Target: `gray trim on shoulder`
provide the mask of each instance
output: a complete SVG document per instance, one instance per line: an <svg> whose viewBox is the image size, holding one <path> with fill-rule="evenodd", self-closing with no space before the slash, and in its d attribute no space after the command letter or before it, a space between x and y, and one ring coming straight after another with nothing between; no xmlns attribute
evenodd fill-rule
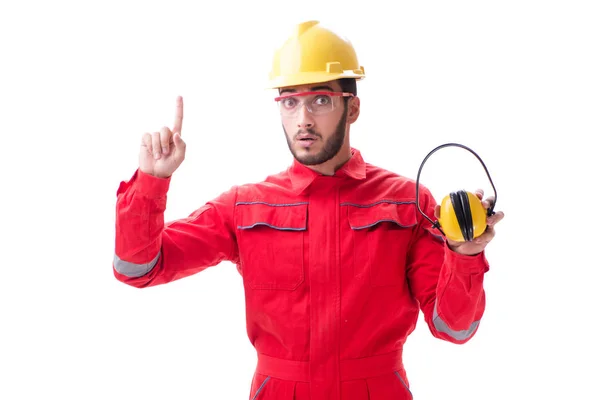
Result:
<svg viewBox="0 0 600 400"><path fill-rule="evenodd" d="M159 252L155 258L148 263L142 264L138 264L129 262L122 260L115 254L113 263L115 270L119 273L128 277L135 278L140 277L146 274L151 271L158 261L161 253Z"/></svg>

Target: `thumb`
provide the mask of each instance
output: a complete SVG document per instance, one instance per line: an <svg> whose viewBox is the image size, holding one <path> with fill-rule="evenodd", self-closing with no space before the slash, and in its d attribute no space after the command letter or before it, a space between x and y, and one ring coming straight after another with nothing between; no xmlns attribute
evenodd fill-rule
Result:
<svg viewBox="0 0 600 400"><path fill-rule="evenodd" d="M181 136L179 132L178 132L173 135L173 141L174 143L176 156L184 155L186 145Z"/></svg>

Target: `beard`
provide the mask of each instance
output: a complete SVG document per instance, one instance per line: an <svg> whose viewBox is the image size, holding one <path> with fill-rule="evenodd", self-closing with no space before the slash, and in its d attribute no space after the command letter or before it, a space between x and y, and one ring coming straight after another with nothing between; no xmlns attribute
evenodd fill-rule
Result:
<svg viewBox="0 0 600 400"><path fill-rule="evenodd" d="M347 107L345 107L344 112L339 121L333 135L328 138L323 147L317 154L310 154L302 155L295 151L293 145L293 140L290 139L284 127L284 131L289 150L297 161L304 165L318 165L328 161L337 155L343 144L345 137L347 114ZM323 136L311 128L303 130L298 130L296 134L307 133L314 135L321 139Z"/></svg>

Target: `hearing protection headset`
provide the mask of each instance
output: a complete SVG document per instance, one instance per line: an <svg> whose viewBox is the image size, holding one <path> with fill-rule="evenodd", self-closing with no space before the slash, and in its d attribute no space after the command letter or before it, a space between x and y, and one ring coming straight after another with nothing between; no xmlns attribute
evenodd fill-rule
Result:
<svg viewBox="0 0 600 400"><path fill-rule="evenodd" d="M430 152L422 162L417 175L416 182L416 204L419 211L425 218L433 224L432 226L437 229L445 236L449 239L462 242L467 241L471 241L482 234L487 229L487 217L496 214L493 210L497 200L497 195L496 190L486 166L478 155L471 149L461 144L453 143L447 143L437 147ZM455 191L444 197L440 205L440 216L438 220L434 222L421 210L419 200L419 180L422 169L427 159L435 152L440 149L449 146L456 146L467 150L473 154L481 163L486 173L494 191L494 200L486 212L485 208L482 206L481 201L475 194L462 190Z"/></svg>

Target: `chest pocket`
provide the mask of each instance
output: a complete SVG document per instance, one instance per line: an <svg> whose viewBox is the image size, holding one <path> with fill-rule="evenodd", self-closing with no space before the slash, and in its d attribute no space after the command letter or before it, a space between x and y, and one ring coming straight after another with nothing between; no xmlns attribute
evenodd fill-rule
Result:
<svg viewBox="0 0 600 400"><path fill-rule="evenodd" d="M272 204L257 202L237 203L237 225L241 267L244 283L249 289L266 290L296 290L304 280L304 243L306 239L307 219L307 209L308 203Z"/></svg>
<svg viewBox="0 0 600 400"><path fill-rule="evenodd" d="M368 205L348 205L348 220L352 231L354 246L354 271L356 276L365 276L373 287L395 286L404 284L406 275L405 271L407 254L412 235L412 227L416 226L417 222L413 204L400 202L382 202Z"/></svg>

